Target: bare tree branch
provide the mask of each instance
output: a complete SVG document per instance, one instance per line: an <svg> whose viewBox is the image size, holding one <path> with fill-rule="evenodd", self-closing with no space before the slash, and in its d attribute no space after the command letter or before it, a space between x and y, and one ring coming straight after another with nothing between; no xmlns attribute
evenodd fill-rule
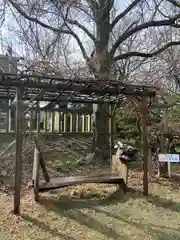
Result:
<svg viewBox="0 0 180 240"><path fill-rule="evenodd" d="M22 15L23 17L32 22L36 23L45 28L53 31L56 32L56 33L61 31L63 26L65 25L63 23L61 27L62 28L55 28L49 25L48 25L34 17L32 17L25 13L21 7L20 7L18 3L17 3L12 0L8 0L11 5L16 9L18 13Z"/></svg>
<svg viewBox="0 0 180 240"><path fill-rule="evenodd" d="M122 59L126 59L132 57L139 57L148 58L153 57L161 53L168 48L172 46L175 46L180 45L180 41L172 41L174 42L170 42L166 44L161 48L156 51L151 53L135 52L130 52L124 53L118 56L114 57L114 61L117 61Z"/></svg>
<svg viewBox="0 0 180 240"><path fill-rule="evenodd" d="M137 26L137 25L139 21L140 20L136 20L129 25L131 26L128 26L128 27L125 31L124 33L127 32L135 25Z"/></svg>
<svg viewBox="0 0 180 240"><path fill-rule="evenodd" d="M128 38L134 34L144 29L146 29L150 27L154 27L167 26L171 26L176 25L174 26L177 27L179 26L174 24L176 23L176 20L180 18L180 14L177 14L177 15L167 20L163 20L155 21L146 22L138 26L137 26L121 35L117 40L113 46L110 52L110 54L112 57L115 53L119 45Z"/></svg>
<svg viewBox="0 0 180 240"><path fill-rule="evenodd" d="M86 0L87 3L91 9L91 10L93 14L94 19L97 19L97 14L99 10L99 6L97 1L95 0Z"/></svg>
<svg viewBox="0 0 180 240"><path fill-rule="evenodd" d="M83 56L85 60L89 60L88 56L84 47L81 41L76 33L69 28L69 30L64 30L62 29L66 24L65 20L64 22L60 28L55 28L44 23L36 18L32 17L31 17L23 11L23 9L19 6L20 5L16 3L12 0L9 0L9 1L14 8L25 18L30 21L40 25L41 26L47 29L54 31L55 33L69 34L75 38L81 50Z"/></svg>
<svg viewBox="0 0 180 240"><path fill-rule="evenodd" d="M53 41L47 46L46 51L46 56L48 56L52 50L50 49L54 48L59 39L59 35L57 34Z"/></svg>
<svg viewBox="0 0 180 240"><path fill-rule="evenodd" d="M70 24L76 25L78 27L82 30L92 39L95 44L97 44L98 41L97 40L93 34L89 32L89 31L85 26L81 24L77 21L75 20L67 19L67 22Z"/></svg>
<svg viewBox="0 0 180 240"><path fill-rule="evenodd" d="M77 42L83 56L86 61L89 62L90 59L89 58L87 54L84 46L78 35L68 26L67 22L67 18L63 16L62 12L60 10L60 13L64 22L64 24L67 28L68 29L67 31L65 30L62 31L62 33L69 34L74 37L74 38Z"/></svg>
<svg viewBox="0 0 180 240"><path fill-rule="evenodd" d="M44 28L51 30L57 34L61 34L59 33L70 35L75 39L81 51L83 56L87 63L90 69L93 69L93 65L91 60L88 56L83 42L78 35L71 25L74 25L86 33L89 38L94 42L96 46L100 48L99 44L103 51L107 48L108 43L109 39L104 37L105 36L104 32L109 31L108 33L111 34L114 26L125 16L134 8L135 8L141 0L135 0L121 13L113 20L111 24L109 18L108 19L109 13L109 8L103 13L106 14L106 18L103 18L102 22L97 22L101 19L103 12L103 6L100 10L101 4L96 0L86 0L87 4L90 6L92 14L94 15L96 28L98 24L102 27L103 35L101 31L101 44L96 43L99 43L95 36L84 26L76 20L68 19L68 16L61 13L62 20L62 24L58 27L52 26L47 23L43 22L36 17L32 17L27 13L24 10L15 0L8 0L11 5L16 9L16 11L26 19L39 25ZM180 26L176 24L176 20L180 18L180 13L168 19L160 20L152 20L138 25L136 21L131 24L126 31L122 33L120 37L117 39L110 52L107 56L111 59L115 54L117 50L121 45L121 43L133 36L137 33L144 29L152 27L170 26L179 28ZM160 53L170 46L178 45L180 42L172 42L168 43L158 50L152 53L145 53L131 50L127 50L127 53L123 53L119 55L114 57L114 61L117 61L121 59L126 59L133 56L140 57L149 58L154 56ZM99 59L101 65L106 65L110 63L104 63L104 60ZM111 28L106 28L107 24L110 24ZM168 0L170 3L171 1L175 2L175 0ZM133 25L136 24L136 26Z"/></svg>
<svg viewBox="0 0 180 240"><path fill-rule="evenodd" d="M73 36L77 42L84 58L87 62L89 59L89 58L86 52L85 48L82 43L80 39L76 33L72 30L68 29L70 30L63 30L64 35L65 34L68 34L69 36L69 34Z"/></svg>
<svg viewBox="0 0 180 240"><path fill-rule="evenodd" d="M126 9L115 18L111 24L110 29L112 30L119 21L124 17L136 6L137 6L137 4L142 0L134 0Z"/></svg>
<svg viewBox="0 0 180 240"><path fill-rule="evenodd" d="M180 2L178 2L174 0L166 0L175 6L176 7L180 8Z"/></svg>

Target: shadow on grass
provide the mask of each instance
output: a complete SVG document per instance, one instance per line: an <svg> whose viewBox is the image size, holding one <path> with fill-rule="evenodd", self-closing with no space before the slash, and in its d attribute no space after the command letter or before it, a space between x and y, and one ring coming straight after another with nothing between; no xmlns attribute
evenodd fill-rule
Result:
<svg viewBox="0 0 180 240"><path fill-rule="evenodd" d="M137 228L141 229L143 228L143 224L141 223L136 222L138 221L132 221L128 219L127 220L127 215L126 218L122 216L117 215L111 212L109 212L105 210L95 207L90 208L97 212L101 213L111 218L114 218L116 220L121 221L136 227ZM149 224L148 227L154 228L157 229L164 229L164 226L162 225ZM178 229L174 228L168 226L168 229L173 231L177 232L177 230ZM180 233L179 230L178 233Z"/></svg>
<svg viewBox="0 0 180 240"><path fill-rule="evenodd" d="M88 198L70 199L69 198L63 199L63 198L58 200L50 197L45 197L41 196L40 199L39 203L47 207L50 206L55 206L55 207L64 209L68 210L73 209L77 209L88 208L94 206L98 206L113 205L120 202L122 203L126 202L129 198L129 196L124 194L123 193L121 190L117 189L116 191L107 197L102 199L86 199Z"/></svg>
<svg viewBox="0 0 180 240"><path fill-rule="evenodd" d="M151 183L156 183L166 186L170 187L174 190L178 188L179 186L180 188L180 170L173 170L175 171L171 171L171 175L170 179L167 175L167 177L156 177L158 176L154 173L152 177L151 175ZM142 168L141 163L132 163L129 167L129 169L130 171L135 173L139 173L143 174L143 172Z"/></svg>
<svg viewBox="0 0 180 240"><path fill-rule="evenodd" d="M147 229L147 225L130 220L125 216L115 214L109 211L106 211L99 207L107 205L113 205L121 202L122 203L126 201L130 198L137 198L139 194L139 198L144 198L141 192L138 192L130 188L131 192L124 196L121 191L117 191L112 195L106 199L98 200L81 200L83 199L65 201L52 199L43 197L42 196L39 203L45 206L47 210L53 211L57 214L61 216L65 216L74 221L78 222L78 223L104 235L105 237L115 239L124 239L129 240L130 238L126 235L122 233L117 232L117 230L110 227L102 221L95 220L93 213L101 213L110 218L114 219L115 221L119 221L121 228L121 223L131 225L144 232L146 232L152 236L155 236L155 240L169 240L178 239L180 232L176 228L172 228L168 227L168 232L164 230L165 226L149 224ZM167 208L178 211L178 207L180 210L180 205L174 203L174 202L159 198L158 196L154 196L150 195L152 196L147 197L147 201L159 206ZM81 209L87 209L91 210L92 214L90 215L83 213Z"/></svg>
<svg viewBox="0 0 180 240"><path fill-rule="evenodd" d="M141 199L146 199L146 201L158 207L162 207L166 209L168 209L172 211L180 212L180 203L177 203L171 200L166 199L157 195L150 194L146 197L144 197L142 192L134 189L133 188L129 188L127 194L123 194L123 192L119 189L112 194L108 197L104 199L67 199L63 200L59 199L60 200L53 199L49 197L40 197L40 203L41 205L58 207L69 210L70 209L75 209L89 208L95 206L101 206L114 205L118 203L123 203L127 201L131 198L136 199L143 198Z"/></svg>
<svg viewBox="0 0 180 240"><path fill-rule="evenodd" d="M123 239L130 240L130 238L128 238L123 235L118 233L112 228L96 220L92 217L90 217L87 215L76 209L77 210L72 210L65 213L64 212L60 207L57 211L57 209L52 208L51 210L53 210L58 214L61 216L65 216L72 220L73 220L84 226L89 228L90 229L100 233L105 236L109 239ZM54 237L60 237L60 239L67 240L75 240L78 238L75 238L67 234L59 233L58 229L56 228L51 228L46 224L43 222L42 222L35 218L33 218L25 214L21 216L23 219L32 223L37 226L44 231L48 232Z"/></svg>
<svg viewBox="0 0 180 240"><path fill-rule="evenodd" d="M125 237L124 234L117 233L117 231L111 227L110 227L102 222L97 220L93 217L83 213L79 210L75 209L74 210L66 211L65 216L72 220L73 220L86 227L100 233L101 234L105 236L109 239L122 239ZM63 213L62 209L59 208L55 210L59 215L63 215ZM126 237L127 240L131 240L130 239Z"/></svg>
<svg viewBox="0 0 180 240"><path fill-rule="evenodd" d="M87 227L92 230L96 232L98 232L104 236L109 239L122 239L131 240L126 235L119 233L114 229L106 224L103 223L97 220L92 216L90 216L84 213L79 209L84 208L90 208L90 206L96 206L100 204L100 201L95 200L89 201L69 201L71 202L54 200L46 198L41 198L40 203L44 206L45 206L47 210L53 211L57 214L61 216L64 216L78 223L83 226ZM101 205L106 204L107 198L106 200L102 200ZM111 198L108 198L109 202Z"/></svg>
<svg viewBox="0 0 180 240"><path fill-rule="evenodd" d="M25 220L37 226L41 229L46 232L48 232L54 237L58 237L63 240L75 240L77 239L67 234L60 233L57 228L54 227L53 229L50 227L45 223L35 218L33 218L26 214L22 214L21 217Z"/></svg>
<svg viewBox="0 0 180 240"><path fill-rule="evenodd" d="M130 196L134 198L142 198L146 199L146 201L158 207L162 207L166 209L168 209L172 211L180 212L180 203L177 203L171 200L163 198L164 197L160 197L157 195L150 194L146 197L144 197L141 191L136 190L132 188L129 188L129 192L131 193Z"/></svg>
<svg viewBox="0 0 180 240"><path fill-rule="evenodd" d="M85 201L83 200L78 201L70 200L72 201L62 200L55 200L50 198L40 197L40 204L44 206L47 210L48 211L53 211L61 217L66 217L76 222L85 227L89 228L89 231L94 230L92 231L98 232L108 239L122 239L131 240L126 235L119 233L114 229L106 224L102 223L102 222L95 219L93 215L91 216L88 215L84 213L79 209L84 208L90 208L90 206L98 206L99 204L103 205L115 203L116 198L120 199L121 198L123 203L125 201L124 196L122 196L120 191L116 192L106 199L102 200L89 200L89 199ZM49 232L52 236L62 238L60 239L67 240L73 240L77 239L73 237L63 233L59 233L59 231L56 226L53 229L43 222L26 214L22 214L21 216L24 220L28 221L37 226L44 231ZM122 198L120 197L121 194Z"/></svg>
<svg viewBox="0 0 180 240"><path fill-rule="evenodd" d="M129 189L129 191L125 196L119 189L111 195L105 199L66 199L56 200L51 198L45 197L40 196L40 204L44 206L48 211L52 211L61 217L66 217L72 220L89 229L89 231L99 232L104 237L110 239L124 239L129 240L131 239L125 233L121 233L120 229L115 229L111 227L105 223L100 219L96 219L95 216L98 212L103 214L107 217L113 219L119 223L119 227L123 227L124 223L128 225L131 225L146 234L153 236L157 240L169 240L178 239L180 232L176 228L172 228L159 225L155 225L151 224L145 225L136 221L129 220L127 216L123 216L123 214L115 214L111 211L107 211L99 207L111 205L115 205L118 203L123 203L127 201L131 198L140 198L145 199L149 202L157 206L163 207L171 210L179 212L180 208L180 204L178 204L172 201L161 198L157 196L151 195L145 198L139 190L139 192L133 189ZM53 229L43 222L33 218L26 215L21 216L26 220L38 226L45 231L51 232L52 236L59 237L63 239L75 240L75 238L63 233L59 233L57 227L53 228ZM89 209L90 213L87 214L83 212L83 209Z"/></svg>
<svg viewBox="0 0 180 240"><path fill-rule="evenodd" d="M155 177L155 176L151 178L151 183L156 183L161 185L170 187L173 191L174 190L180 187L180 175L177 175L173 173L171 176L171 178L167 177Z"/></svg>
<svg viewBox="0 0 180 240"><path fill-rule="evenodd" d="M93 208L94 211L101 213L109 217L127 224L135 227L140 230L144 230L144 232L148 232L146 233L156 237L154 238L157 240L172 240L179 239L180 232L178 229L171 227L168 226L166 229L165 226L157 224L156 225L151 223L151 224L146 225L141 223L136 222L138 221L133 221L126 218L112 213L98 208ZM169 232L165 231L168 229ZM148 231L147 229L148 226Z"/></svg>

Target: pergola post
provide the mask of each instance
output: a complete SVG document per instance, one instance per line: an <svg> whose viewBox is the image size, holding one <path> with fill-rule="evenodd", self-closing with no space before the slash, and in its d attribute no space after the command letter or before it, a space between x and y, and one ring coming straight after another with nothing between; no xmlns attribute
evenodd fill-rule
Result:
<svg viewBox="0 0 180 240"><path fill-rule="evenodd" d="M160 144L160 149L161 153L167 153L169 149L168 148L165 143L166 142L165 133L167 134L168 130L168 108L167 106L164 110L164 113L162 118L161 127ZM168 171L168 176L170 179L171 175L171 167L170 162L166 163L166 162L164 163L160 163L159 171L158 175L160 176L160 175L165 177L166 175L167 177L167 173Z"/></svg>
<svg viewBox="0 0 180 240"><path fill-rule="evenodd" d="M110 162L112 159L112 148L114 147L114 143L116 134L116 130L115 126L116 122L115 114L116 108L116 103L115 105L111 104L109 106L109 115L108 113L109 117L109 139L110 155Z"/></svg>
<svg viewBox="0 0 180 240"><path fill-rule="evenodd" d="M9 99L6 104L6 133L10 132L9 131Z"/></svg>
<svg viewBox="0 0 180 240"><path fill-rule="evenodd" d="M143 169L143 192L144 196L147 196L148 194L148 151L148 140L147 125L148 107L147 97L142 97L139 105L139 109L141 116L141 143L142 151Z"/></svg>
<svg viewBox="0 0 180 240"><path fill-rule="evenodd" d="M14 204L14 214L19 214L20 210L20 195L21 189L22 171L22 153L23 135L23 121L24 117L23 110L23 106L22 97L23 91L21 88L17 88L16 93L16 146L15 165L15 181Z"/></svg>
<svg viewBox="0 0 180 240"><path fill-rule="evenodd" d="M36 126L37 130L37 133L40 133L40 106L39 101L37 101L36 106L36 120L37 128Z"/></svg>
<svg viewBox="0 0 180 240"><path fill-rule="evenodd" d="M8 111L9 109L9 121L8 119L9 124L8 128L8 132L11 132L12 130L12 101L13 100L9 99L9 104L8 102L9 107Z"/></svg>
<svg viewBox="0 0 180 240"><path fill-rule="evenodd" d="M109 108L109 145L110 151L109 149L110 159L110 163L112 167L112 146L113 142L112 144L113 138L112 133L113 135L112 130L112 106L110 103Z"/></svg>

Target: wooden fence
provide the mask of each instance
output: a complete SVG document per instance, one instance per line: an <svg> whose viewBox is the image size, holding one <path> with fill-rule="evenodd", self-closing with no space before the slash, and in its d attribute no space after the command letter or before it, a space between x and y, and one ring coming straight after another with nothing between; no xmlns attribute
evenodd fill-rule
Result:
<svg viewBox="0 0 180 240"><path fill-rule="evenodd" d="M93 115L92 111L85 109L74 109L60 108L48 109L36 106L35 108L30 110L24 117L24 127L25 131L41 132L54 133L92 133L92 115ZM1 104L0 107L0 132L15 132L15 108L6 105L6 107Z"/></svg>

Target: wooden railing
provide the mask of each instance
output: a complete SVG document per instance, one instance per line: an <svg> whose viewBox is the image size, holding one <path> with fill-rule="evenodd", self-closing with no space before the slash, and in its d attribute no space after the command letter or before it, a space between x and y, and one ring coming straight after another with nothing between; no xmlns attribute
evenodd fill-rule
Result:
<svg viewBox="0 0 180 240"><path fill-rule="evenodd" d="M38 106L35 108L30 110L29 114L24 116L24 127L25 131L30 132L30 131L34 132L57 133L92 133L92 111L84 109L78 109L56 108L52 109L40 108ZM9 106L5 109L2 109L0 104L0 111L1 109L0 116L1 116L0 123L0 132L15 132L15 109Z"/></svg>

